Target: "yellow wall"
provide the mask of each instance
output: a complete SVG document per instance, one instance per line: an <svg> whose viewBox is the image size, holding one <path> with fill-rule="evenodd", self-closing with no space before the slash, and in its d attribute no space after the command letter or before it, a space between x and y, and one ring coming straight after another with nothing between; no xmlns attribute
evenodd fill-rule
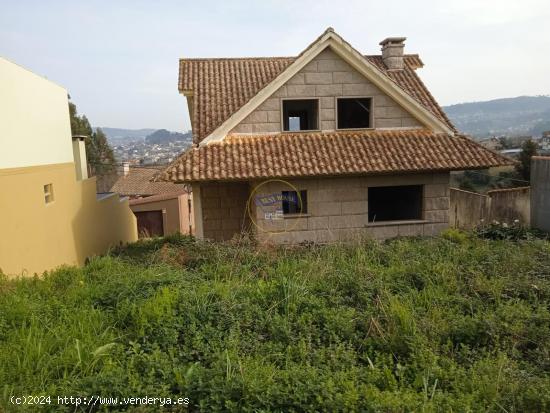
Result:
<svg viewBox="0 0 550 413"><path fill-rule="evenodd" d="M74 163L67 94L65 89L5 59L0 58L0 270L9 275L30 275L54 268L63 264L82 265L88 257L106 252L110 246L137 240L137 229L135 217L129 208L127 201L121 201L116 194L100 200L96 198L96 178L82 180L77 178L85 177L85 166L81 164L79 174ZM53 185L54 202L45 203L44 188L48 183ZM79 158L86 158L82 142L76 153Z"/></svg>
<svg viewBox="0 0 550 413"><path fill-rule="evenodd" d="M31 275L51 269L63 264L82 265L88 257L106 252L110 246L135 241L137 237L137 229L135 217L129 208L127 200L121 201L116 194L97 201L95 177L78 182L75 177L75 167L73 163L60 164L24 168L0 169L0 270L9 275ZM45 203L43 185L53 183L54 201L49 204Z"/></svg>
<svg viewBox="0 0 550 413"><path fill-rule="evenodd" d="M0 169L73 162L73 158L67 96L67 91L60 86L23 68L18 65L0 57Z"/></svg>

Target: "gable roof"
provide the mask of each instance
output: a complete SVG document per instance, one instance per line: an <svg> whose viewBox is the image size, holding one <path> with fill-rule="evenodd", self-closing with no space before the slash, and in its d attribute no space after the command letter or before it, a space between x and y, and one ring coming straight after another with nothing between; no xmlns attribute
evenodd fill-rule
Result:
<svg viewBox="0 0 550 413"><path fill-rule="evenodd" d="M295 177L378 174L383 173L401 173L477 169L513 164L512 160L482 147L470 139L462 135L451 136L422 129L405 130L376 130L345 132L307 133L288 133L256 136L244 135L232 135L221 141L189 149L165 170L157 179L179 182L222 180L238 180Z"/></svg>
<svg viewBox="0 0 550 413"><path fill-rule="evenodd" d="M392 88L426 113L421 115L432 117L451 133L456 130L414 70L424 65L417 55L405 55L405 68L400 71L388 71L380 55L370 56L362 56L343 39L329 28L297 57L236 58L218 59L180 59L179 84L179 91L186 95L190 101L190 114L193 127L193 141L197 145L240 112L248 114L254 107L252 100L260 101L268 97L259 94L277 81L284 82L283 75L290 77L295 73L285 73L293 65L298 69L317 55L320 51L329 46L349 55L347 59L355 59L369 71L371 77L380 77L387 81L384 87Z"/></svg>
<svg viewBox="0 0 550 413"><path fill-rule="evenodd" d="M147 196L165 194L180 194L188 192L187 184L175 184L171 182L151 182L166 166L150 167L130 167L129 173L125 176L120 176L113 185L109 191L115 192L125 196Z"/></svg>

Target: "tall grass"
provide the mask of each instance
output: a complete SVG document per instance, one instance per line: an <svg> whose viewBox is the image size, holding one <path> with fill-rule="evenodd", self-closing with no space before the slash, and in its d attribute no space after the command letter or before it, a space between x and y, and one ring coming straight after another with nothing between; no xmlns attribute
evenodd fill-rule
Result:
<svg viewBox="0 0 550 413"><path fill-rule="evenodd" d="M36 411L36 406L16 409L8 403L11 395L182 396L191 399L190 411L380 411L533 412L550 411L550 243L546 241L489 241L466 236L459 239L398 239L387 243L359 242L355 244L287 249L256 248L250 245L197 243L182 236L138 243L92 262L82 269L62 268L40 279L0 280L0 405L7 411ZM58 405L41 408L45 411L63 411ZM141 411L159 411L157 405Z"/></svg>

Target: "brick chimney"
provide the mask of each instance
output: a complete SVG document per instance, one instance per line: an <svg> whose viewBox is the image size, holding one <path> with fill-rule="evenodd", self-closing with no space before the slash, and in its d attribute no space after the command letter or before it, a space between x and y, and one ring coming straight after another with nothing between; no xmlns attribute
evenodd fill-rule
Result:
<svg viewBox="0 0 550 413"><path fill-rule="evenodd" d="M130 163L128 162L123 162L122 164L123 176L127 176L129 174L130 168Z"/></svg>
<svg viewBox="0 0 550 413"><path fill-rule="evenodd" d="M402 70L404 67L404 62L403 58L404 50L404 42L406 39L406 37L389 37L380 42L382 53L383 62L389 70Z"/></svg>

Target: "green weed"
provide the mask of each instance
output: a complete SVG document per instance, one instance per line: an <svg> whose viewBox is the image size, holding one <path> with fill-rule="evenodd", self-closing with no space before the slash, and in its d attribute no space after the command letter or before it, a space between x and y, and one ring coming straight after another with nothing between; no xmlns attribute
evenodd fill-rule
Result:
<svg viewBox="0 0 550 413"><path fill-rule="evenodd" d="M38 278L11 280L0 276L0 411L37 411L36 406L16 409L8 403L11 395L76 395L190 397L189 411L255 411L474 412L535 412L550 411L550 242L543 240L512 241L479 239L470 234L450 233L435 239L399 239L384 243L365 241L350 245L270 249L240 243L214 244L179 236L143 241L94 260L82 269L64 267ZM159 411L159 406L134 408L107 406L94 408L101 411ZM63 411L64 406L44 406L41 411ZM74 406L66 406L64 411L76 411Z"/></svg>

